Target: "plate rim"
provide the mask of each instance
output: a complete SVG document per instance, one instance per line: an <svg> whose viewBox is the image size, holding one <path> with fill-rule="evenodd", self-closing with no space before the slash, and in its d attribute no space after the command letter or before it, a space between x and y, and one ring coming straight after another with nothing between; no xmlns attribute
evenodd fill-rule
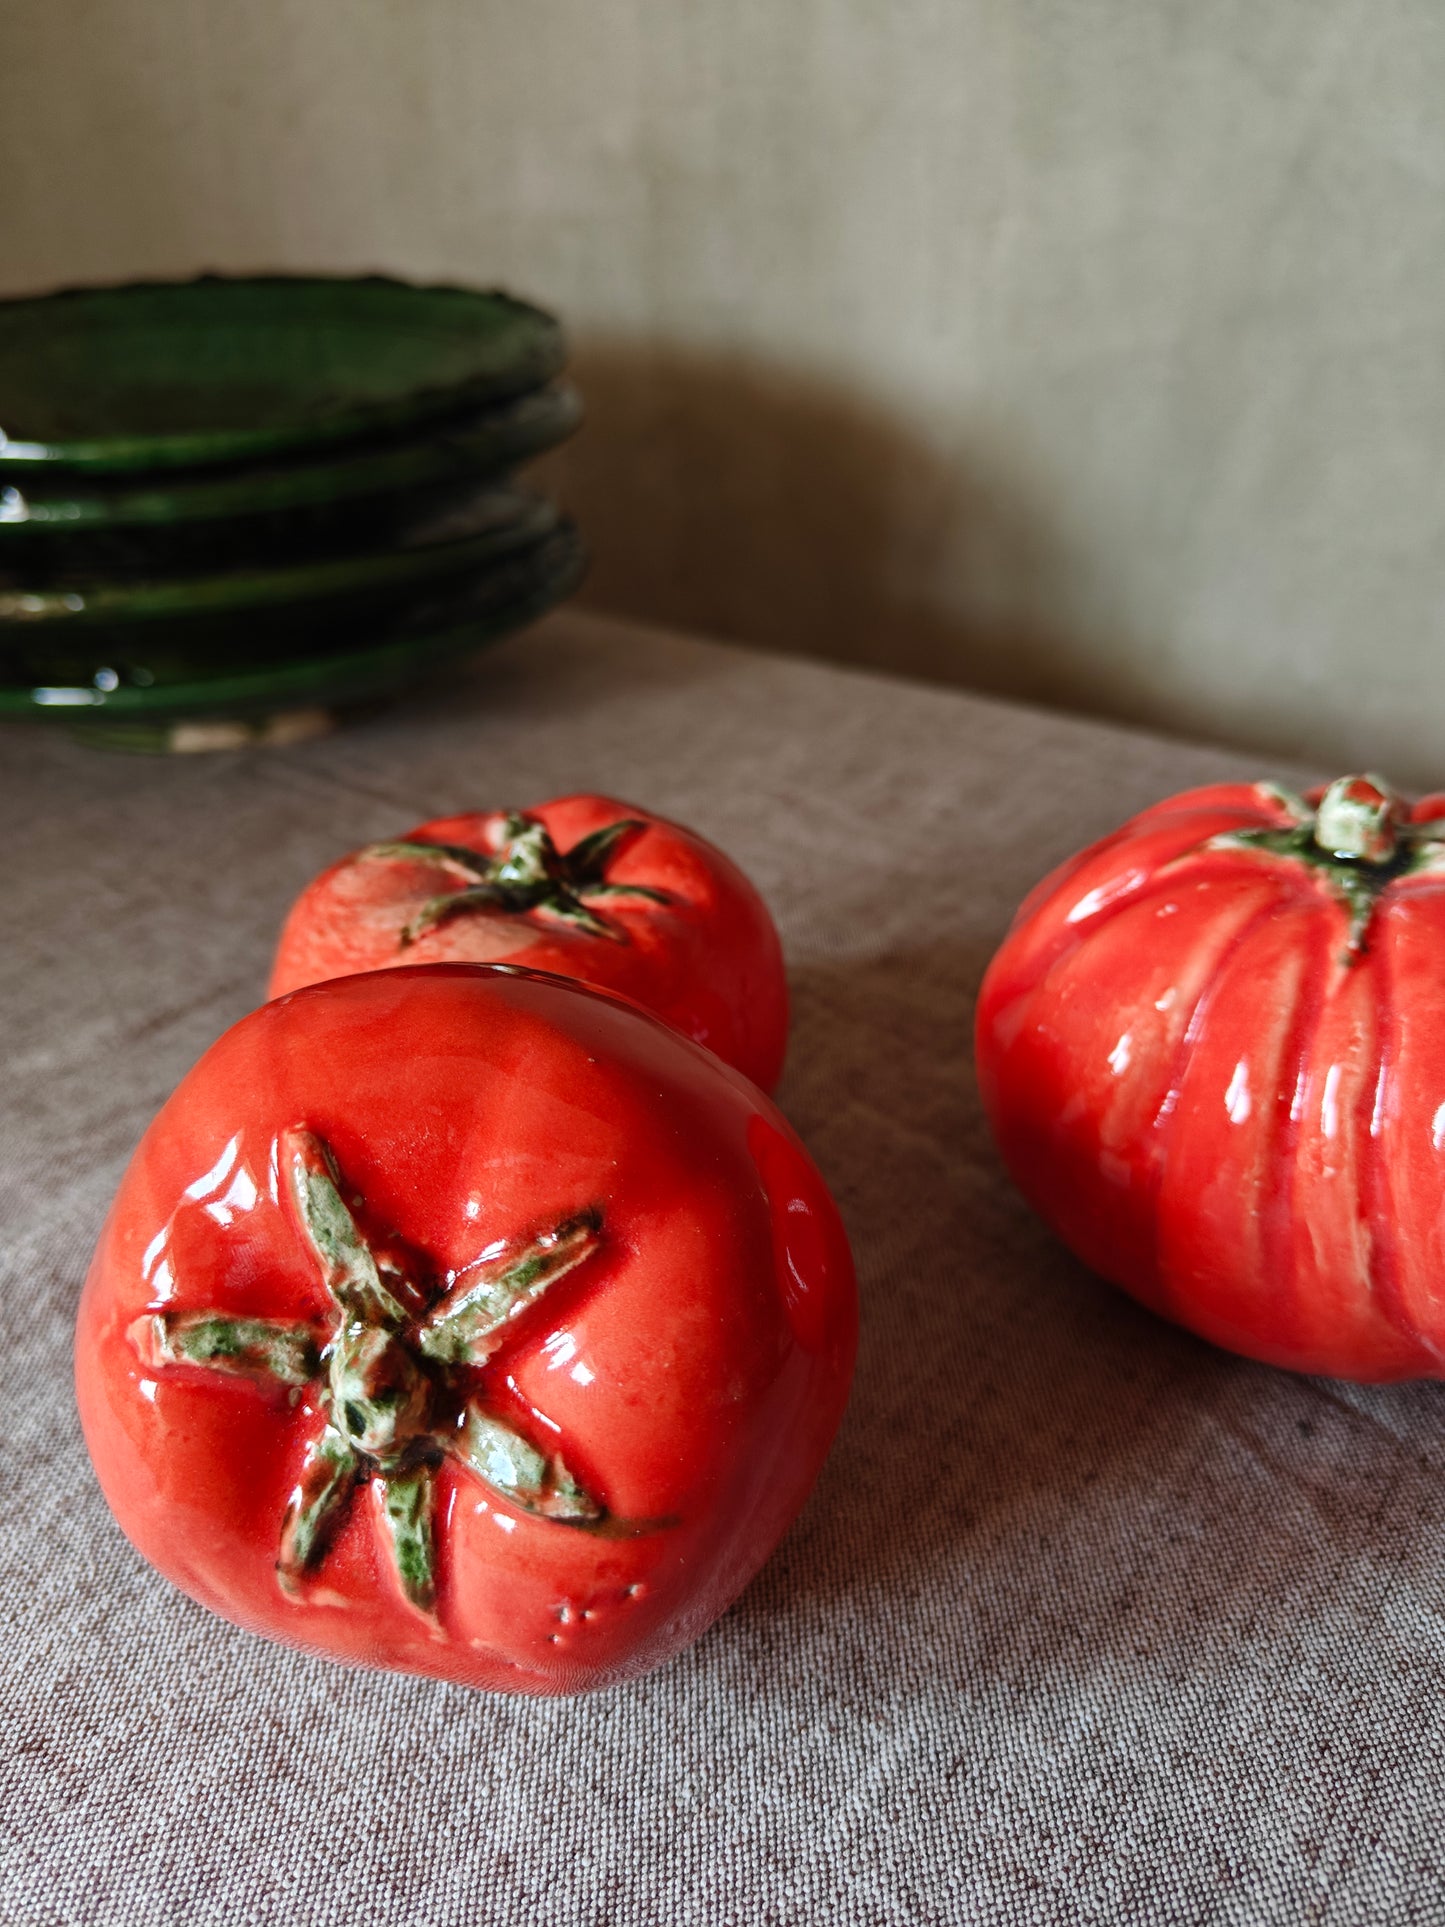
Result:
<svg viewBox="0 0 1445 1927"><path fill-rule="evenodd" d="M514 515L462 535L411 545L389 544L375 550L288 562L265 569L248 568L86 585L82 581L36 588L0 588L0 646L32 647L50 640L71 642L93 627L121 625L143 631L150 626L320 601L443 576L546 538L556 529L560 512L549 496L524 489L482 486L476 493L474 506L491 496L516 504ZM42 605L8 611L6 603ZM88 587L93 600L83 601Z"/></svg>
<svg viewBox="0 0 1445 1927"><path fill-rule="evenodd" d="M363 677L384 667L392 658L416 662L416 677L475 641L477 647L529 622L573 593L585 575L588 553L576 524L567 518L531 552L532 578L502 603L429 632L395 635L361 650L333 651L196 682L85 692L85 701L36 701L37 689L79 687L59 685L0 686L0 722L100 725L107 713L120 719L204 716L223 704L227 709L281 707L313 697L339 673ZM549 563L544 551L551 549L554 559ZM344 705L346 696L329 699Z"/></svg>
<svg viewBox="0 0 1445 1927"><path fill-rule="evenodd" d="M216 429L156 435L27 440L0 427L0 475L72 469L98 474L235 464L267 455L340 445L369 433L429 420L473 402L501 401L523 394L560 375L568 356L562 322L550 311L498 287L482 289L451 281L413 281L394 274L298 273L234 274L208 271L184 277L158 276L72 284L52 290L0 298L0 313L46 309L100 295L190 290L198 287L385 288L411 295L499 303L540 324L531 354L509 375L447 384L424 384L384 401L354 404L330 416L283 428Z"/></svg>
<svg viewBox="0 0 1445 1927"><path fill-rule="evenodd" d="M162 472L149 482L138 476L117 487L41 493L23 485L27 478L0 472L0 560L8 546L42 553L46 543L90 535L187 531L406 494L453 480L461 487L557 448L579 429L585 412L577 385L563 380L426 427L418 436L359 450L330 449L321 459L195 476L182 471ZM465 450L470 437L484 435L491 414L504 418L490 432L515 439L492 456L479 450L457 467L437 456L424 462L423 451L445 444ZM34 517L7 513L3 497L9 489L49 513ZM49 469L33 472L43 482L62 484L69 472ZM525 415L534 408L541 418L533 427Z"/></svg>

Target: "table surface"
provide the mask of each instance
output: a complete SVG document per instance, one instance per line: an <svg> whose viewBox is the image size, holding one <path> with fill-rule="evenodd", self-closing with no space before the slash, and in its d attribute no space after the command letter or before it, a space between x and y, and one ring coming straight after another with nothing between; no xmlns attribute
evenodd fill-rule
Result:
<svg viewBox="0 0 1445 1927"><path fill-rule="evenodd" d="M463 680L362 726L285 750L153 761L110 756L15 727L0 733L7 930L0 970L7 1095L0 1127L5 1433L0 1590L0 1916L9 1922L578 1923L579 1927L970 1922L1439 1922L1445 1915L1445 1444L1435 1386L1367 1390L1294 1378L1220 1354L1157 1321L1082 1271L1035 1222L1006 1182L983 1127L971 1070L970 1011L981 971L1025 888L1069 850L1170 789L1224 775L1267 773L1235 756L965 696L565 615L489 654ZM733 1610L689 1653L645 1681L580 1701L533 1703L337 1667L266 1644L214 1619L141 1564L110 1520L84 1457L69 1384L75 1298L105 1207L141 1129L203 1047L261 997L277 923L300 884L342 850L438 815L577 789L616 794L687 821L735 855L763 888L783 931L796 1010L780 1099L840 1198L859 1260L863 1335L852 1407L814 1497L787 1541Z"/></svg>

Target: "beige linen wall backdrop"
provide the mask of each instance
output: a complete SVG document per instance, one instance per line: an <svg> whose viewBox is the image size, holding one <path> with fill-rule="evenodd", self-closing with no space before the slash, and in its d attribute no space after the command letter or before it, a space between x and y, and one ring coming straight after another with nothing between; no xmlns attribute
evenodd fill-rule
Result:
<svg viewBox="0 0 1445 1927"><path fill-rule="evenodd" d="M1440 687L1445 664L1445 8L1417 0L542 0L0 0L0 290L210 268L325 267L502 282L558 308L572 326L591 425L557 467L594 544L593 603L776 646L864 661L1419 778L1445 778Z"/></svg>

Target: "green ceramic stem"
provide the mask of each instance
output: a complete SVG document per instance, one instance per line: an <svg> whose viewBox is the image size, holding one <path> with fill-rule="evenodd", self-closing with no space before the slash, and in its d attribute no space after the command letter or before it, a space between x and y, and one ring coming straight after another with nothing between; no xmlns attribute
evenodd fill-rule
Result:
<svg viewBox="0 0 1445 1927"><path fill-rule="evenodd" d="M502 1344L504 1327L559 1279L595 1252L600 1240L601 1214L594 1209L533 1240L529 1244L468 1278L428 1314L419 1331L418 1347L426 1356L449 1364L482 1363Z"/></svg>
<svg viewBox="0 0 1445 1927"><path fill-rule="evenodd" d="M432 896L399 933L401 950L454 918L474 912L521 915L539 912L594 936L626 943L626 931L587 906L587 897L624 895L667 904L667 893L644 886L613 882L606 874L608 865L647 824L626 818L589 834L565 853L559 852L546 826L518 811L505 816L501 846L493 856L450 844L403 840L371 845L360 853L361 860L405 860L450 870L461 879L460 887Z"/></svg>
<svg viewBox="0 0 1445 1927"><path fill-rule="evenodd" d="M405 1321L406 1312L382 1282L376 1260L339 1192L335 1167L328 1149L311 1132L300 1130L283 1133L281 1144L299 1216L321 1266L326 1287L343 1312L360 1321L395 1330Z"/></svg>
<svg viewBox="0 0 1445 1927"><path fill-rule="evenodd" d="M450 1446L455 1456L494 1490L524 1511L561 1522L590 1525L603 1519L603 1508L582 1489L558 1455L545 1456L518 1432L475 1404L467 1406L463 1424Z"/></svg>
<svg viewBox="0 0 1445 1927"><path fill-rule="evenodd" d="M1378 778L1339 778L1328 786L1315 812L1312 835L1316 847L1327 856L1344 863L1378 866L1391 862L1397 852L1397 830L1409 828L1401 820L1398 800Z"/></svg>
<svg viewBox="0 0 1445 1927"><path fill-rule="evenodd" d="M384 1483L383 1510L396 1569L408 1599L421 1612L432 1614L436 1598L434 1532L434 1469L426 1463L411 1470L387 1475Z"/></svg>
<svg viewBox="0 0 1445 1927"><path fill-rule="evenodd" d="M1402 877L1445 866L1445 823L1410 821L1400 798L1378 776L1354 775L1334 780L1314 807L1293 793L1268 784L1259 787L1293 819L1282 827L1225 833L1211 840L1212 847L1254 849L1308 866L1342 903L1349 918L1344 962L1353 962L1365 951L1378 902L1389 886Z"/></svg>
<svg viewBox="0 0 1445 1927"><path fill-rule="evenodd" d="M277 1570L282 1590L303 1599L303 1581L320 1566L362 1483L379 1481L387 1544L402 1590L420 1613L435 1613L435 1467L447 1453L522 1511L565 1524L602 1524L606 1510L573 1479L559 1455L544 1453L487 1408L475 1374L500 1348L518 1315L596 1251L601 1241L602 1215L594 1206L527 1240L440 1295L429 1293L372 1243L358 1224L330 1147L300 1126L281 1134L279 1152L287 1193L335 1314L324 1334L304 1324L241 1318L217 1311L151 1312L132 1326L132 1339L148 1367L201 1366L310 1392L323 1422L308 1446L280 1527Z"/></svg>
<svg viewBox="0 0 1445 1927"><path fill-rule="evenodd" d="M205 1312L192 1314L158 1313L151 1317L143 1341L151 1361L158 1365L189 1364L300 1386L308 1382L319 1370L319 1349L315 1333L309 1326Z"/></svg>
<svg viewBox="0 0 1445 1927"><path fill-rule="evenodd" d="M329 1422L307 1448L298 1483L290 1498L282 1523L276 1569L284 1590L297 1594L300 1579L319 1563L346 1511L362 1468L346 1440Z"/></svg>

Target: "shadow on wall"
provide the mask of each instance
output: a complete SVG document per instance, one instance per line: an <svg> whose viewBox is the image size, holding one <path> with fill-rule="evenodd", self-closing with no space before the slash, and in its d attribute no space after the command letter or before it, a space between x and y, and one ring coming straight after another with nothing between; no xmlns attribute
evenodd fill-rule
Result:
<svg viewBox="0 0 1445 1927"><path fill-rule="evenodd" d="M588 409L583 432L544 468L585 530L594 563L581 601L596 609L790 652L812 654L1084 709L1109 710L1110 694L1078 645L1048 613L1079 601L1082 571L1061 550L1038 511L989 475L974 474L856 395L777 366L668 348L583 340L573 368Z"/></svg>

